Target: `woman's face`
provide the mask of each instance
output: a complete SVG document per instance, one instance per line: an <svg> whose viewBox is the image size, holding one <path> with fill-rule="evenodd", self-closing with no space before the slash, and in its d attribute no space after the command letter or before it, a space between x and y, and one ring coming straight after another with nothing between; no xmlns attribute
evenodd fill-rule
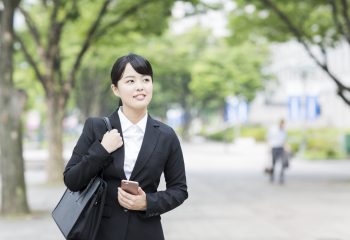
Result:
<svg viewBox="0 0 350 240"><path fill-rule="evenodd" d="M127 108L131 110L146 110L152 98L153 89L153 85L151 76L147 75L142 75L135 71L129 62L125 68L124 72L121 78L117 83L117 86L112 84L112 89L115 95L120 97L123 103L123 109Z"/></svg>

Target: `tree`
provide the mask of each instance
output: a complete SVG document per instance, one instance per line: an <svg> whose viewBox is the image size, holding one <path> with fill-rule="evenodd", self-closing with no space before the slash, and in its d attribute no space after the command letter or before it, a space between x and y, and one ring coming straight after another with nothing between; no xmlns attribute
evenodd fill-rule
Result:
<svg viewBox="0 0 350 240"><path fill-rule="evenodd" d="M90 116L107 116L110 112L114 110L118 103L113 94L110 86L111 82L108 75L110 69L105 67L101 68L96 66L92 68L82 67L82 71L79 75L78 79L74 93L75 97L75 107L79 109L81 119L85 119Z"/></svg>
<svg viewBox="0 0 350 240"><path fill-rule="evenodd" d="M193 79L190 84L190 88L194 95L195 101L200 109L204 109L208 107L211 102L216 101L215 107L223 107L226 96L236 96L244 99L249 102L253 100L257 91L264 86L264 82L268 76L261 71L267 63L268 52L266 47L262 46L257 46L249 42L240 45L230 46L221 41L217 41L205 50L200 61L196 62L193 67Z"/></svg>
<svg viewBox="0 0 350 240"><path fill-rule="evenodd" d="M83 0L79 1L47 0L33 4L28 4L20 7L21 12L25 19L30 36L23 34L17 34L17 39L26 58L44 89L47 102L48 120L49 159L48 172L49 181L58 181L62 179L63 163L62 152L63 148L62 139L63 128L62 124L68 99L76 84L76 76L83 62L83 58L91 47L99 41L108 38L115 39L117 36L121 38L129 32L142 31L146 34L159 33L166 27L166 17L170 15L170 10L174 0L163 1L159 0L141 0L117 1L109 0L97 1ZM150 14L156 12L158 14Z"/></svg>
<svg viewBox="0 0 350 240"><path fill-rule="evenodd" d="M266 78L261 69L267 61L267 48L262 46L256 46L250 43L239 45L232 47L224 43L224 39L214 37L211 31L197 26L187 32L177 35L168 32L159 38L149 39L145 42L140 41L139 45L142 46L141 52L145 55L149 57L154 67L154 94L150 110L157 112L158 116L165 117L166 110L178 104L184 112L186 117L181 130L182 137L186 140L190 138L189 129L193 117L197 117L197 113L202 113L210 111L216 111L224 106L225 97L229 95L234 95L243 97L249 101L253 99L256 92L263 86L263 82Z"/></svg>
<svg viewBox="0 0 350 240"><path fill-rule="evenodd" d="M207 31L197 27L184 34L178 35L174 35L168 32L160 38L154 39L146 43L140 45L144 46L142 52L149 56L155 70L155 79L154 86L157 93L154 95L151 106L151 109L162 109L163 114L170 108L175 105L179 105L184 112L184 120L181 132L181 134L184 140L189 140L189 129L193 116L192 112L194 109L192 94L190 87L190 83L192 80L192 68L195 62L200 61L202 53L206 47L211 34Z"/></svg>
<svg viewBox="0 0 350 240"><path fill-rule="evenodd" d="M0 54L0 124L0 170L2 187L1 190L1 212L5 215L24 214L29 212L26 196L26 190L24 178L24 165L22 153L22 130L21 117L26 100L26 95L23 91L15 89L13 79L13 59L14 31L13 27L14 19L14 13L20 1L21 0L2 0L4 8L1 14Z"/></svg>
<svg viewBox="0 0 350 240"><path fill-rule="evenodd" d="M350 106L350 86L346 86L340 77L330 69L328 55L329 49L334 47L340 42L346 42L350 47L350 10L348 0L313 0L305 1L283 0L252 0L246 1L240 0L236 2L238 7L232 12L230 19L230 25L233 32L232 41L247 39L258 39L263 36L270 40L282 42L292 39L296 39L304 48L307 53L313 60L330 78L337 85L337 93L346 104ZM318 47L317 51L313 50L312 47Z"/></svg>

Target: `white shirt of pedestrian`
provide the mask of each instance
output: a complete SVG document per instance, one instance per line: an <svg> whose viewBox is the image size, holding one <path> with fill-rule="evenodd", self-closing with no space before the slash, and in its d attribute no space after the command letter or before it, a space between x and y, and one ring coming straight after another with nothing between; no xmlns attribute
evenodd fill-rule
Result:
<svg viewBox="0 0 350 240"><path fill-rule="evenodd" d="M269 143L271 147L283 147L285 143L287 135L285 130L278 127L279 126L274 126L269 130L268 139Z"/></svg>
<svg viewBox="0 0 350 240"><path fill-rule="evenodd" d="M125 153L124 166L124 171L127 179L130 179L131 174L135 165L138 155L140 151L143 140L147 122L147 118L148 114L146 113L145 115L138 123L134 124L126 117L122 111L122 107L119 107L118 114L120 119L122 131L124 148Z"/></svg>

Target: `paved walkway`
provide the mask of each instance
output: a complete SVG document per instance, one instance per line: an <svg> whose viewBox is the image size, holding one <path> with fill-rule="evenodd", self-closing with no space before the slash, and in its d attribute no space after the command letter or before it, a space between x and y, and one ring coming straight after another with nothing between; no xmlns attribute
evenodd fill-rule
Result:
<svg viewBox="0 0 350 240"><path fill-rule="evenodd" d="M216 239L257 240L350 240L350 161L305 161L294 159L287 174L286 185L270 184L261 172L267 160L267 150L264 145L256 144L248 140L243 140L233 145L227 145L212 143L202 143L184 144L183 149L186 161L189 191L189 198L182 206L162 216L163 227L167 240L211 240ZM49 214L65 189L61 186L49 186L44 184L45 176L42 165L35 157L40 153L26 152L27 166L26 178L28 183L28 197L33 214L25 218L17 219L0 219L0 240L64 240Z"/></svg>

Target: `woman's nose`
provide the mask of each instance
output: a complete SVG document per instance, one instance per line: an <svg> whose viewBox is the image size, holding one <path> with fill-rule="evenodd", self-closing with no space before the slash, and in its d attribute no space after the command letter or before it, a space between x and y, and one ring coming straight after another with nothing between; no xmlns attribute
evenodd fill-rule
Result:
<svg viewBox="0 0 350 240"><path fill-rule="evenodd" d="M136 90L141 91L143 90L143 82L139 80L140 81L136 81Z"/></svg>

